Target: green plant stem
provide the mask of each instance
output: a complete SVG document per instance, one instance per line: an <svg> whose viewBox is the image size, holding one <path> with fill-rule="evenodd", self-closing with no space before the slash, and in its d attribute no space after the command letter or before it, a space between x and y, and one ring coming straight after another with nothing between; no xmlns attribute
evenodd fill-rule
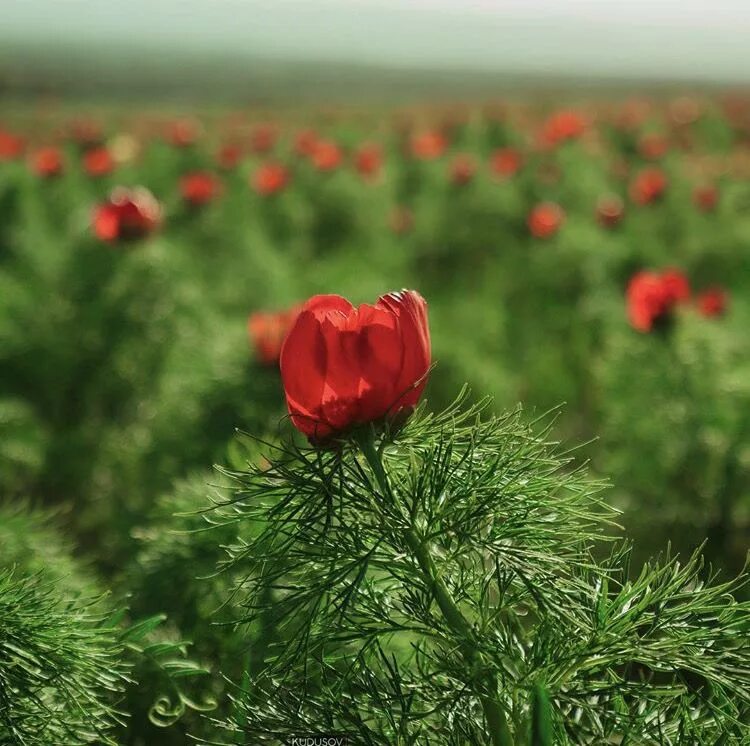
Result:
<svg viewBox="0 0 750 746"><path fill-rule="evenodd" d="M420 568L449 627L456 636L464 658L472 670L483 667L483 663L474 644L474 631L461 612L447 587L441 578L430 553L428 546L420 537L411 524L405 531L405 542L414 555ZM508 726L504 710L494 695L497 690L497 681L494 672L486 670L479 676L487 690L493 694L478 693L493 746L514 746ZM402 515L406 515L391 490L379 451L375 448L373 432L369 431L362 434L357 440L362 452L371 468L384 495L395 503Z"/></svg>

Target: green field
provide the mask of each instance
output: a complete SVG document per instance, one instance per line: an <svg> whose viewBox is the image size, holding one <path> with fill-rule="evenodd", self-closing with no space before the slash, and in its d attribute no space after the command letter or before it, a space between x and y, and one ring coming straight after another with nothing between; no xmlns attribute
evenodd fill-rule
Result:
<svg viewBox="0 0 750 746"><path fill-rule="evenodd" d="M186 106L178 92L168 105L112 103L97 89L72 92L99 105L20 100L14 72L0 130L0 744L75 744L283 743L278 733L349 732L355 744L746 744L749 737L748 595L742 585L717 587L743 571L750 535L750 99L728 91L632 98L619 90L515 95L487 103L444 103L440 81L427 75L413 84L438 103L397 107L401 95L382 78L359 105L275 104L280 79L261 75L245 109ZM281 332L266 320L253 335L252 314L287 311L317 294L337 293L360 305L399 288L416 288L427 301L434 364L417 414L373 455L358 421L336 448L310 446L289 420L277 358ZM632 552L612 547L605 535L634 541ZM689 286L663 292L664 272ZM643 271L650 286L639 296L632 280ZM481 422L464 413L482 401ZM66 94L64 75L49 91ZM463 100L481 96L490 77ZM699 546L706 564L688 559ZM240 75L227 90L245 89Z"/></svg>

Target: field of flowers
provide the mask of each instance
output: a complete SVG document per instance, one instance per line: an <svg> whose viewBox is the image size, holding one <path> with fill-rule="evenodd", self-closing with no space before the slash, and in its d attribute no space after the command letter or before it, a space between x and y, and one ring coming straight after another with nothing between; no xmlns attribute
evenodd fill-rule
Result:
<svg viewBox="0 0 750 746"><path fill-rule="evenodd" d="M742 570L750 538L750 100L736 94L694 97L419 107L414 109L179 113L16 107L0 120L0 744L84 744L281 743L291 733L348 733L352 744L747 743L750 687L749 620L743 587L719 586ZM342 330L300 331L312 319L308 298L325 293L368 304L400 288L415 288L426 301L428 345L410 380L402 379L420 331L401 330L397 386L410 385L421 411L404 425L395 409L348 387L352 359L366 368L370 347L333 351ZM426 524L438 525L436 558L425 557L420 522L394 535L387 562L369 525L391 525L362 496L396 497L421 494ZM336 407L300 401L318 385L310 345L323 344ZM338 452L330 438L386 417L394 445L358 433ZM388 297L358 315L416 313L407 294ZM499 557L492 594L460 546L484 558ZM501 657L483 647L495 625L519 637ZM595 514L606 532L633 539L633 550L596 545ZM626 551L619 585L595 573ZM391 607L420 624L380 627ZM426 576L400 597L383 573L409 588L416 566ZM486 606L507 591L518 616ZM477 503L453 503L458 484L470 485ZM311 548L334 525L339 547ZM581 592L584 583L611 600L611 608ZM591 538L590 562L571 548ZM516 509L478 498L506 494ZM421 635L441 642L429 652L413 639ZM317 540L302 533L328 516ZM299 331L281 359L282 344L291 327ZM401 569L404 541L416 564ZM376 378L387 376L388 360L378 358ZM474 457L484 476L462 471ZM574 638L583 646L555 657ZM301 588L321 590L314 605ZM448 621L437 622L429 595ZM640 566L661 551L663 564ZM706 566L690 556L701 544ZM332 505L350 495L341 515ZM377 353L392 343L367 342Z"/></svg>

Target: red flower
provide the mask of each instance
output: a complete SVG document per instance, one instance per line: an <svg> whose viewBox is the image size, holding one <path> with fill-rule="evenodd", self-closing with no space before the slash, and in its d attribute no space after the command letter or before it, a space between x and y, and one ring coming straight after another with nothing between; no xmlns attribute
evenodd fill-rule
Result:
<svg viewBox="0 0 750 746"><path fill-rule="evenodd" d="M726 312L728 301L728 294L724 289L717 287L713 287L707 289L699 294L696 300L697 307L701 315L709 318L721 316Z"/></svg>
<svg viewBox="0 0 750 746"><path fill-rule="evenodd" d="M309 157L313 152L317 143L318 139L317 133L311 129L306 129L298 132L295 138L295 150L299 156Z"/></svg>
<svg viewBox="0 0 750 746"><path fill-rule="evenodd" d="M474 177L476 170L476 164L471 156L464 154L457 154L450 165L450 179L453 184L457 186L462 186L468 184Z"/></svg>
<svg viewBox="0 0 750 746"><path fill-rule="evenodd" d="M86 151L83 156L83 165L86 172L93 177L100 177L109 174L114 170L115 164L114 158L108 149L104 147L98 147Z"/></svg>
<svg viewBox="0 0 750 746"><path fill-rule="evenodd" d="M214 200L219 194L221 190L221 183L215 175L209 172L201 171L197 171L184 175L180 181L180 189L182 197L186 202L195 207L203 206Z"/></svg>
<svg viewBox="0 0 750 746"><path fill-rule="evenodd" d="M491 155L490 166L493 173L502 178L507 178L513 176L520 168L523 162L521 154L515 148L506 147L495 150Z"/></svg>
<svg viewBox="0 0 750 746"><path fill-rule="evenodd" d="M22 155L25 145L24 139L12 133L0 129L0 162L17 159Z"/></svg>
<svg viewBox="0 0 750 746"><path fill-rule="evenodd" d="M637 331L649 332L658 324L663 324L668 321L675 306L680 302L688 299L690 292L687 280L679 270L666 270L662 274L646 271L638 272L631 278L626 293L629 322Z"/></svg>
<svg viewBox="0 0 750 746"><path fill-rule="evenodd" d="M243 154L242 148L237 143L224 143L219 149L216 156L216 160L220 168L227 170L232 170L237 166L242 158Z"/></svg>
<svg viewBox="0 0 750 746"><path fill-rule="evenodd" d="M430 364L431 350L426 301L416 292L407 290L382 296L375 305L363 304L356 309L345 298L335 295L314 296L303 306L282 347L280 365L287 403L293 424L313 441L320 441L359 425L380 420L413 409L422 394Z"/></svg>
<svg viewBox="0 0 750 746"><path fill-rule="evenodd" d="M540 133L540 142L542 146L549 146L553 147L563 142L577 139L581 137L586 129L586 121L582 114L573 110L562 110L552 114L545 122Z"/></svg>
<svg viewBox="0 0 750 746"><path fill-rule="evenodd" d="M656 133L647 133L640 137L638 144L638 149L641 156L646 159L651 160L657 160L665 155L669 147L668 141L663 135Z"/></svg>
<svg viewBox="0 0 750 746"><path fill-rule="evenodd" d="M411 139L411 152L414 157L420 160L433 160L442 156L448 147L447 139L441 132L434 130L414 135Z"/></svg>
<svg viewBox="0 0 750 746"><path fill-rule="evenodd" d="M62 155L59 149L55 147L45 147L39 149L32 154L30 164L31 169L40 177L47 178L58 176L63 172L63 162Z"/></svg>
<svg viewBox="0 0 750 746"><path fill-rule="evenodd" d="M355 167L359 174L364 177L372 177L377 176L382 166L382 152L379 146L375 144L368 143L361 146L355 153Z"/></svg>
<svg viewBox="0 0 750 746"><path fill-rule="evenodd" d="M166 137L167 141L172 145L179 148L184 148L193 145L198 139L200 132L200 125L191 119L181 119L170 123L167 128Z"/></svg>
<svg viewBox="0 0 750 746"><path fill-rule="evenodd" d="M283 342L288 332L300 311L299 306L288 310L277 312L258 311L251 314L248 319L248 333L250 341L260 362L265 365L274 365L278 362Z"/></svg>
<svg viewBox="0 0 750 746"><path fill-rule="evenodd" d="M271 124L260 124L253 128L250 137L250 145L253 152L259 154L267 153L273 149L276 143L277 137L277 130L275 126Z"/></svg>
<svg viewBox="0 0 750 746"><path fill-rule="evenodd" d="M710 212L714 210L718 204L719 194L718 189L713 185L700 185L695 188L693 192L693 201L696 207L702 211L706 212Z"/></svg>
<svg viewBox="0 0 750 746"><path fill-rule="evenodd" d="M277 193L283 190L288 183L290 177L288 171L283 165L276 163L265 163L259 167L252 177L252 186L257 193L263 196L269 196Z"/></svg>
<svg viewBox="0 0 750 746"><path fill-rule="evenodd" d="M98 206L95 210L93 220L93 230L97 238L104 241L129 240L143 238L155 230L161 219L161 207L155 198L147 189L140 187L133 189L118 187L112 191L108 201Z"/></svg>
<svg viewBox="0 0 750 746"><path fill-rule="evenodd" d="M664 287L664 291L667 302L673 305L680 302L687 301L690 297L690 289L688 280L682 272L676 269L667 269L662 272L661 277L661 281Z"/></svg>
<svg viewBox="0 0 750 746"><path fill-rule="evenodd" d="M659 168L653 167L649 167L644 169L638 173L630 184L629 193L633 202L640 205L646 205L651 204L662 197L668 185L667 179L665 175Z"/></svg>
<svg viewBox="0 0 750 746"><path fill-rule="evenodd" d="M335 142L327 140L318 140L315 145L311 154L311 157L314 167L320 171L329 172L338 168L342 161L343 156L340 148Z"/></svg>
<svg viewBox="0 0 750 746"><path fill-rule="evenodd" d="M596 208L596 215L599 222L603 227L612 228L620 222L624 213L624 204L622 199L616 195L605 195L598 200Z"/></svg>
<svg viewBox="0 0 750 746"><path fill-rule="evenodd" d="M555 203L551 202L543 202L534 207L528 217L528 226L533 236L537 238L548 238L556 234L564 221L565 215L561 207Z"/></svg>

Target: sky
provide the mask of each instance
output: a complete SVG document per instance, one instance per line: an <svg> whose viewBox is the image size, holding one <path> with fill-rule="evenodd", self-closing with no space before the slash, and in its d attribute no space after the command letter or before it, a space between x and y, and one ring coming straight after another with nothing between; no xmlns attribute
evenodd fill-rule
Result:
<svg viewBox="0 0 750 746"><path fill-rule="evenodd" d="M291 59L311 59L428 68L476 68L499 71L607 76L646 76L750 82L750 0L125 0L3 0L0 38L34 42L51 40L84 44L92 41L143 47L168 46L194 52L218 51L241 55Z"/></svg>

